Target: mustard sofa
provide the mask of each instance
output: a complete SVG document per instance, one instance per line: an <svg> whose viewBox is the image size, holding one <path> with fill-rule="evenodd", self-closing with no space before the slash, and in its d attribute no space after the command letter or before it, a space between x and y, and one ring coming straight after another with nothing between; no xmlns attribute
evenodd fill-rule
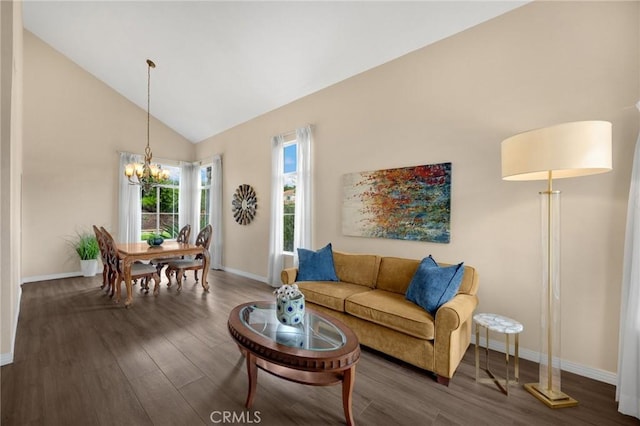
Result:
<svg viewBox="0 0 640 426"><path fill-rule="evenodd" d="M379 351L418 367L435 373L438 382L447 386L470 343L472 324L472 315L478 303L477 292L479 280L477 271L471 266L465 266L461 285L456 295L438 309L434 317L421 307L405 299L405 293L421 260L365 254L346 253L333 250L334 268L339 281L296 281L298 268L286 268L280 273L283 284L296 283L304 295L308 306L338 319L350 327L358 337L361 344Z"/></svg>

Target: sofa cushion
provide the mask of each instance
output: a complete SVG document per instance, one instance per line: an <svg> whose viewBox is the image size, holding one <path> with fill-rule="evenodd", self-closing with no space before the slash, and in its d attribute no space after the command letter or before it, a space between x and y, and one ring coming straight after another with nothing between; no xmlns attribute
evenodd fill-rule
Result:
<svg viewBox="0 0 640 426"><path fill-rule="evenodd" d="M464 271L462 281L457 293L463 293L473 295L477 294L479 278L476 269L470 266L464 265ZM440 264L440 266L447 266L444 264Z"/></svg>
<svg viewBox="0 0 640 426"><path fill-rule="evenodd" d="M376 284L376 288L401 294L405 294L412 279L421 261L420 260L392 257L381 257L378 275ZM464 265L463 277L458 292L473 295L477 293L479 279L477 271L473 267ZM438 266L451 266L451 264L441 263Z"/></svg>
<svg viewBox="0 0 640 426"><path fill-rule="evenodd" d="M434 315L439 307L455 296L461 283L464 270L463 262L457 265L442 267L437 266L430 255L421 262L410 284L406 294L407 300L417 304L433 315Z"/></svg>
<svg viewBox="0 0 640 426"><path fill-rule="evenodd" d="M340 281L363 285L373 288L375 285L380 263L380 257L376 255L364 254L351 254L342 252L334 251L333 256L336 273Z"/></svg>
<svg viewBox="0 0 640 426"><path fill-rule="evenodd" d="M331 242L324 247L316 251L298 248L299 267L296 281L338 281L334 264Z"/></svg>
<svg viewBox="0 0 640 426"><path fill-rule="evenodd" d="M376 323L421 339L433 340L435 335L433 317L422 308L405 299L405 295L383 290L376 289L371 291L355 294L348 297L345 304L345 311L350 314L362 319Z"/></svg>
<svg viewBox="0 0 640 426"><path fill-rule="evenodd" d="M377 279L376 288L404 295L415 272L420 264L420 260L392 257L382 257Z"/></svg>
<svg viewBox="0 0 640 426"><path fill-rule="evenodd" d="M338 311L345 312L345 299L355 294L372 291L369 287L361 285L343 282L309 281L305 281L296 283L304 295L306 301Z"/></svg>

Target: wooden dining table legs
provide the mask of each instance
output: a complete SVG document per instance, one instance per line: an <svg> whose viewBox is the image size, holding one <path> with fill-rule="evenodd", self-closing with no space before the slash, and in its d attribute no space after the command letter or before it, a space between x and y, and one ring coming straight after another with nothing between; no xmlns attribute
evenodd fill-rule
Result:
<svg viewBox="0 0 640 426"><path fill-rule="evenodd" d="M140 243L118 244L118 254L122 262L121 276L117 277L116 282L115 302L119 303L121 295L121 283L124 278L127 296L124 304L127 308L131 306L133 302L133 295L131 275L131 267L134 262L141 260L149 260L153 258L172 257L177 256L203 254L203 269L201 284L204 290L208 292L209 288L207 273L210 266L210 256L209 251L199 246L174 242L164 243L161 249L155 249L151 248L145 243Z"/></svg>

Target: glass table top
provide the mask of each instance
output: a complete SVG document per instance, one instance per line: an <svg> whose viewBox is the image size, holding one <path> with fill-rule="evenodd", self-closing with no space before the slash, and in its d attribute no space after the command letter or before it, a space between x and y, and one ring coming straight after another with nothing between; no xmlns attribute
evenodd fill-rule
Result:
<svg viewBox="0 0 640 426"><path fill-rule="evenodd" d="M279 322L276 316L276 308L275 303L257 303L244 307L239 313L242 323L256 333L285 346L314 351L326 351L335 350L345 345L346 337L340 329L330 322L308 310L306 310L302 323L294 326L284 325Z"/></svg>

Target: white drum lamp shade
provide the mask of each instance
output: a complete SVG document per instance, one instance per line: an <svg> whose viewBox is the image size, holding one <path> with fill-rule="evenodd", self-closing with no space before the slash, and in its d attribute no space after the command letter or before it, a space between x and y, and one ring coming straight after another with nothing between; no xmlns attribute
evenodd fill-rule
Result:
<svg viewBox="0 0 640 426"><path fill-rule="evenodd" d="M507 180L527 181L532 180L547 180L551 171L553 179L583 176L607 172L612 170L611 138L612 132L612 123L604 121L581 121L559 124L554 126L533 130L518 134L507 139L502 142L502 179Z"/></svg>

